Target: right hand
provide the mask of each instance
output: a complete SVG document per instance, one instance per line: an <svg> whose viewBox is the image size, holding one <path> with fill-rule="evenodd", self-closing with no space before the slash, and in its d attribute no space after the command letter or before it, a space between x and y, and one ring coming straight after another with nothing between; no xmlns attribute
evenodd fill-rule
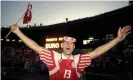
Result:
<svg viewBox="0 0 133 80"><path fill-rule="evenodd" d="M20 27L16 24L13 24L11 27L11 32L16 33L20 31L19 28Z"/></svg>

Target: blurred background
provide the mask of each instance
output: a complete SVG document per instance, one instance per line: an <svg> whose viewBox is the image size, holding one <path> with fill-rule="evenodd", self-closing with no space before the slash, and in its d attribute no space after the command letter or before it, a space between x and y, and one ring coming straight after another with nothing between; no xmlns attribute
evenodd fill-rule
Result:
<svg viewBox="0 0 133 80"><path fill-rule="evenodd" d="M43 1L43 3L39 1L3 1L1 3L1 15L2 19L1 32L1 79L4 80L38 80L36 79L43 80L49 80L49 76L48 72L47 67L41 60L40 62L39 56L32 50L24 44L22 40L19 39L16 35L12 33L5 39L5 35L6 36L10 30L10 25L15 24L21 16L25 10L28 2L32 4L33 8L32 15L33 13L33 18L30 23L24 25L20 22L21 29L23 33L27 36L32 39L40 45L46 48L61 52L61 45L62 37L68 35L66 36L71 36L77 38L76 47L72 55L85 53L92 50L101 45L106 43L116 37L119 26L123 27L127 25L133 26L133 6L132 1L108 1L103 3L106 3L102 5L102 1L97 2L97 1L92 2L88 1L88 3L83 1L79 2L60 2L56 1L48 2ZM133 80L133 33L131 33L126 39L114 47L109 51L105 54L98 57L92 60L91 66L87 67L80 80L93 80L97 79L108 80ZM109 6L108 7L114 7L112 6L118 5L114 8L110 9L95 14L96 8L94 7L86 6L91 3L94 5L102 6L100 11L103 10L108 6L106 5L111 3L115 5ZM78 8L74 6L79 6L90 7L92 10L86 10L89 8ZM88 11L93 12L93 15L89 15ZM57 6L54 8L48 7L51 5ZM50 11L54 11L56 13L47 15L49 13L54 13ZM72 14L69 18L67 14ZM62 10L63 5L66 6ZM120 4L121 2L121 6L119 6ZM51 10L47 12L47 10ZM77 13L82 12L79 14Z"/></svg>

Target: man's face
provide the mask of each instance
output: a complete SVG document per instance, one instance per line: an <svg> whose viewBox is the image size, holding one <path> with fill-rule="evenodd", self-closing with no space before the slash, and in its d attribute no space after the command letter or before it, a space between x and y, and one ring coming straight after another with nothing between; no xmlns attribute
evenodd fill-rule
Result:
<svg viewBox="0 0 133 80"><path fill-rule="evenodd" d="M62 44L62 46L64 53L68 55L71 54L72 54L73 51L75 47L75 44L72 42L64 41Z"/></svg>

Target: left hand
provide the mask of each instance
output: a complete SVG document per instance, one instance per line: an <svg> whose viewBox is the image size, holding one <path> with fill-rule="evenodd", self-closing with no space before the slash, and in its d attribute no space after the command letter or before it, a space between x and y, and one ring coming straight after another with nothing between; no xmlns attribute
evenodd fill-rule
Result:
<svg viewBox="0 0 133 80"><path fill-rule="evenodd" d="M121 29L121 28L120 26L117 34L117 38L121 41L125 39L127 35L131 33L130 29L131 30L132 29L131 26L128 25L126 26Z"/></svg>

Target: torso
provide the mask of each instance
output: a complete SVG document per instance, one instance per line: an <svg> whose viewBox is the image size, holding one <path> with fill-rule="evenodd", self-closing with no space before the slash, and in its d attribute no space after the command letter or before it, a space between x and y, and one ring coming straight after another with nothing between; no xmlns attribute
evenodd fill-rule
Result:
<svg viewBox="0 0 133 80"><path fill-rule="evenodd" d="M76 67L74 63L74 60L66 59L64 60L60 60L59 63L60 70L59 71L60 74L62 79L65 80L77 80L75 79L76 77Z"/></svg>
<svg viewBox="0 0 133 80"><path fill-rule="evenodd" d="M74 58L72 59L67 59L63 57L62 56L61 54L63 53L59 53L57 52L51 51L52 53L51 52L52 56L51 54L47 59L49 60L45 61L47 60L41 60L45 63L46 63L47 66L49 71L50 79L51 80L80 80L80 76L83 71L80 70L82 69L78 68L78 66L81 67L79 66L80 62L80 59L81 61L80 55L72 57ZM83 70L85 68L84 66Z"/></svg>

